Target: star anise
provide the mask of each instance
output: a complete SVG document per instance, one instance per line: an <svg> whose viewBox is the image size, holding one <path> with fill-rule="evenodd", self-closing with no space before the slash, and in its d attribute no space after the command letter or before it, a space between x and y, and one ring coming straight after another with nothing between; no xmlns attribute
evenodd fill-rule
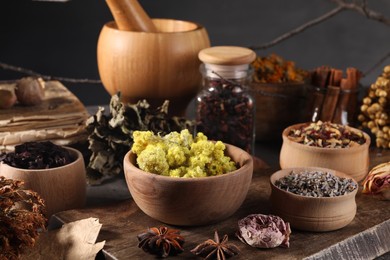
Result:
<svg viewBox="0 0 390 260"><path fill-rule="evenodd" d="M137 237L139 242L138 247L143 249L144 251L149 253L154 254L160 257L164 257L176 255L184 251L183 246L185 239L180 235L180 231L173 229L169 229L163 226L164 227L155 227L149 228L147 232L138 235Z"/></svg>
<svg viewBox="0 0 390 260"><path fill-rule="evenodd" d="M228 244L228 235L225 234L221 241L220 239L217 231L215 231L214 238L214 240L210 239L209 239L195 247L195 248L191 250L192 253L205 259L212 259L223 260L234 256L239 254L239 250L236 246L232 244Z"/></svg>

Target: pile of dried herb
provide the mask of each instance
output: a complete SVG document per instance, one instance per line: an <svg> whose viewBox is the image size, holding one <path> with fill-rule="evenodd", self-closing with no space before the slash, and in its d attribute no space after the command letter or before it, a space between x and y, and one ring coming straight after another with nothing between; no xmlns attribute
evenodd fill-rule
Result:
<svg viewBox="0 0 390 260"><path fill-rule="evenodd" d="M35 242L41 231L44 231L48 220L44 217L45 208L44 202L36 192L23 189L23 181L8 179L0 175L0 255L0 259L18 259L25 248L34 246Z"/></svg>
<svg viewBox="0 0 390 260"><path fill-rule="evenodd" d="M49 141L44 141L42 142L26 142L22 144L14 146L16 147L14 152L0 154L0 161L13 167L24 169L44 169L60 167L70 163L75 160L71 156L68 150L61 146L55 144Z"/></svg>
<svg viewBox="0 0 390 260"><path fill-rule="evenodd" d="M139 130L144 131L148 130L158 134L165 135L173 131L180 131L183 129L189 129L192 133L193 122L184 118L168 115L168 111L169 101L165 101L162 106L156 109L151 108L149 104L146 100L142 100L135 104L125 103L120 101L120 94L112 96L110 103L110 114L106 115L103 107L100 107L95 115L91 116L87 121L87 130L89 134L88 138L91 155L89 163L87 167L87 176L90 184L100 184L103 177L123 174L123 159L125 155L130 149L133 143L132 135L134 131Z"/></svg>

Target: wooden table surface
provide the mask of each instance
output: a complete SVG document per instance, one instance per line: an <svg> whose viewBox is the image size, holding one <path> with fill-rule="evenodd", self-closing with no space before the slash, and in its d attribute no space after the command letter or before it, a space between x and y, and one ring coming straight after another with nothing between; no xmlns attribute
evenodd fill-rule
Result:
<svg viewBox="0 0 390 260"><path fill-rule="evenodd" d="M269 176L278 169L276 153L280 149L273 147L266 147L259 152L272 166L267 169L260 166L255 169L253 179L247 198L240 209L231 217L217 224L198 227L175 227L168 225L168 227L179 229L186 240L184 247L185 251L176 258L196 259L189 251L199 243L213 237L215 229L221 235L228 234L230 242L238 246L242 253L234 259L372 259L387 253L390 251L390 201L381 201L368 195L364 195L359 191L356 198L357 204L357 213L355 218L348 226L336 231L319 233L298 231L293 229L290 239L290 248L258 249L246 245L239 241L235 236L238 220L252 213L270 214L270 203L268 199L270 195ZM131 198L122 195L123 199L119 201L104 201L100 204L96 202L91 204L87 208L62 212L55 215L51 220L51 224L65 223L90 217L97 217L103 225L97 241L106 240L103 252L106 259L156 259L137 247L137 234L144 232L148 227L165 225L149 217L140 210ZM382 151L372 148L370 152L371 156L371 167L385 161L390 161L390 151ZM126 187L124 178L119 177L116 181L118 186ZM109 194L115 193L115 188Z"/></svg>

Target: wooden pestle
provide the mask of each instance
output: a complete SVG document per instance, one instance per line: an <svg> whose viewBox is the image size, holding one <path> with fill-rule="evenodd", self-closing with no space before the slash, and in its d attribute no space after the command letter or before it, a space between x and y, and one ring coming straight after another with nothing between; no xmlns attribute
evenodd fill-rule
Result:
<svg viewBox="0 0 390 260"><path fill-rule="evenodd" d="M156 32L158 31L154 24L150 18L139 3L138 0L105 0L112 14L117 25L119 30L129 31L150 32Z"/></svg>

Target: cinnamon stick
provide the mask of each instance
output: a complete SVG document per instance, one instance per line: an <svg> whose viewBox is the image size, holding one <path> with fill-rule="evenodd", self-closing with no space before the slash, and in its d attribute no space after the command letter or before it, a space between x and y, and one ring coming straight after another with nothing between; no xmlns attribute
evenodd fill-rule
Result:
<svg viewBox="0 0 390 260"><path fill-rule="evenodd" d="M358 87L360 79L362 75L360 71L355 68L347 68L346 72L347 76L346 78L341 80L340 87L340 96L335 113L333 118L333 122L345 125L350 125L353 121L356 111L357 103Z"/></svg>
<svg viewBox="0 0 390 260"><path fill-rule="evenodd" d="M331 69L329 79L329 84L327 87L326 92L322 106L320 119L323 121L332 121L334 113L335 112L339 96L340 88L339 86L341 81L342 75L342 71L334 69Z"/></svg>

